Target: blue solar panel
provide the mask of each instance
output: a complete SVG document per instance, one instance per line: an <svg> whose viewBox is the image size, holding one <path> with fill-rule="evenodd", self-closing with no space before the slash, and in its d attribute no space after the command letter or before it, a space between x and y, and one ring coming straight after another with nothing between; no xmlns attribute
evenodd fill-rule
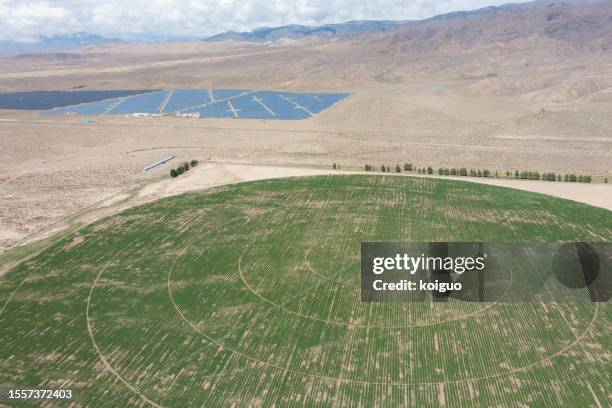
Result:
<svg viewBox="0 0 612 408"><path fill-rule="evenodd" d="M160 91L147 94L127 97L108 113L112 115L121 114L144 113L158 113L164 100L168 93L168 91Z"/></svg>
<svg viewBox="0 0 612 408"><path fill-rule="evenodd" d="M74 106L79 104L102 101L130 95L148 93L157 90L125 90L103 91L87 91L79 90L77 91L43 91L12 93L0 93L0 109L37 110L45 110L59 107Z"/></svg>
<svg viewBox="0 0 612 408"><path fill-rule="evenodd" d="M188 113L199 112L201 117L224 118L295 120L306 119L326 109L349 95L341 93L306 93L263 91L253 91L234 89L215 89L211 91L203 89L179 89L172 91L160 91L97 102L87 103L75 106L54 109L44 113L50 115L58 115L69 113L80 115L122 114L145 113L153 114L178 112ZM214 102L210 100L210 92L214 95Z"/></svg>
<svg viewBox="0 0 612 408"><path fill-rule="evenodd" d="M313 113L319 113L334 104L340 100L345 98L347 94L323 94L319 93L315 94L295 93L283 93L282 95L286 97L295 103Z"/></svg>
<svg viewBox="0 0 612 408"><path fill-rule="evenodd" d="M70 114L87 116L90 115L101 115L103 114L123 98L116 98L112 99L98 102L88 103L67 107L53 109L48 111L42 112L42 114L47 115L61 115Z"/></svg>
<svg viewBox="0 0 612 408"><path fill-rule="evenodd" d="M172 94L162 113L171 112L204 104L209 102L208 90L204 89L177 89Z"/></svg>
<svg viewBox="0 0 612 408"><path fill-rule="evenodd" d="M191 113L195 112L200 113L201 117L222 118L226 118L233 117L233 115L229 109L229 105L225 102L217 102L219 103L214 103L201 108L186 111L186 113Z"/></svg>
<svg viewBox="0 0 612 408"><path fill-rule="evenodd" d="M237 96L245 92L249 92L248 90L240 89L213 89L212 92L215 100L225 99L228 98Z"/></svg>
<svg viewBox="0 0 612 408"><path fill-rule="evenodd" d="M263 91L259 92L256 92L253 96L257 98L271 110L276 114L274 118L282 120L297 120L310 118L310 115L305 110L296 108L293 104L282 98L278 92Z"/></svg>
<svg viewBox="0 0 612 408"><path fill-rule="evenodd" d="M275 113L266 105L264 101L254 95L248 95L240 97L231 100L231 103L237 111L237 115L239 118L252 119L275 119Z"/></svg>

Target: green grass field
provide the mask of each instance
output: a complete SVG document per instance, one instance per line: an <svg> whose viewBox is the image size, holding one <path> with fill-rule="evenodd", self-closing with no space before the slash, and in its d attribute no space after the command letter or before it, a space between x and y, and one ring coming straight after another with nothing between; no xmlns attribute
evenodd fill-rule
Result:
<svg viewBox="0 0 612 408"><path fill-rule="evenodd" d="M360 303L360 241L612 241L612 217L609 211L533 193L463 182L386 176L323 176L246 183L168 198L115 215L71 234L0 278L0 405L21 406L29 403L6 400L6 390L16 388L72 388L76 394L71 406L94 407L153 406L157 407L308 406L534 406L611 406L612 309L608 303ZM66 402L56 401L47 406L67 406Z"/></svg>

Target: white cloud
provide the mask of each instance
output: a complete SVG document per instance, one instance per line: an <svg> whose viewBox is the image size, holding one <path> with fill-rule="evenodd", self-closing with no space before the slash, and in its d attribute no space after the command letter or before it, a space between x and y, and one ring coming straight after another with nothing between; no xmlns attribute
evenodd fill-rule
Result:
<svg viewBox="0 0 612 408"><path fill-rule="evenodd" d="M274 26L288 24L303 24L310 25L364 19L420 19L451 11L471 9L504 3L502 0L295 0L98 0L0 0L0 40L31 40L37 37L78 32L85 32L114 37L125 37L144 35L202 37L228 30L244 31L263 26Z"/></svg>

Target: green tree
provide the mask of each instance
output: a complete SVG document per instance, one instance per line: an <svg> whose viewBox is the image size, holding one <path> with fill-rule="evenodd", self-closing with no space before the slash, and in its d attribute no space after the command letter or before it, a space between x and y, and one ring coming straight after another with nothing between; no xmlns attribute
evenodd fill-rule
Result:
<svg viewBox="0 0 612 408"><path fill-rule="evenodd" d="M396 164L395 172L396 171L398 173L402 172L401 171L401 168L399 164L400 163Z"/></svg>
<svg viewBox="0 0 612 408"><path fill-rule="evenodd" d="M333 170L337 169L337 166L335 162L334 162L332 166L332 169L335 169Z"/></svg>
<svg viewBox="0 0 612 408"><path fill-rule="evenodd" d="M386 171L386 169L385 165L381 165L381 172L385 173L384 172Z"/></svg>
<svg viewBox="0 0 612 408"><path fill-rule="evenodd" d="M177 174L176 168L175 170L174 168L170 170L170 175L172 178L177 177L178 173Z"/></svg>
<svg viewBox="0 0 612 408"><path fill-rule="evenodd" d="M468 172L467 174L467 169L465 168L460 168L459 171L459 175L462 176L467 176Z"/></svg>
<svg viewBox="0 0 612 408"><path fill-rule="evenodd" d="M412 171L413 167L411 163L405 163L404 166L404 170L407 171Z"/></svg>
<svg viewBox="0 0 612 408"><path fill-rule="evenodd" d="M428 166L427 169L427 174L433 174L434 171L432 167L430 166Z"/></svg>

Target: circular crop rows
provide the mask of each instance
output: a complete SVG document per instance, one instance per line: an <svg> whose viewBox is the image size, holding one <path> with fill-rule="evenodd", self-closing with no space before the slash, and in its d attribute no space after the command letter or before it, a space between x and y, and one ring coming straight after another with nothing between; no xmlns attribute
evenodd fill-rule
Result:
<svg viewBox="0 0 612 408"><path fill-rule="evenodd" d="M593 356L602 353L610 339L608 303L463 302L367 303L360 301L360 242L365 241L526 241L599 240L612 238L612 225L607 211L541 195L469 183L399 177L323 176L247 183L165 199L132 209L84 228L9 273L2 282L0 325L4 339L1 386L17 381L75 388L77 406L308 406L435 405L439 406L517 404L553 405L591 401L595 395L601 404L606 397L597 384L606 384L606 370L593 363ZM543 390L562 389L557 395Z"/></svg>

